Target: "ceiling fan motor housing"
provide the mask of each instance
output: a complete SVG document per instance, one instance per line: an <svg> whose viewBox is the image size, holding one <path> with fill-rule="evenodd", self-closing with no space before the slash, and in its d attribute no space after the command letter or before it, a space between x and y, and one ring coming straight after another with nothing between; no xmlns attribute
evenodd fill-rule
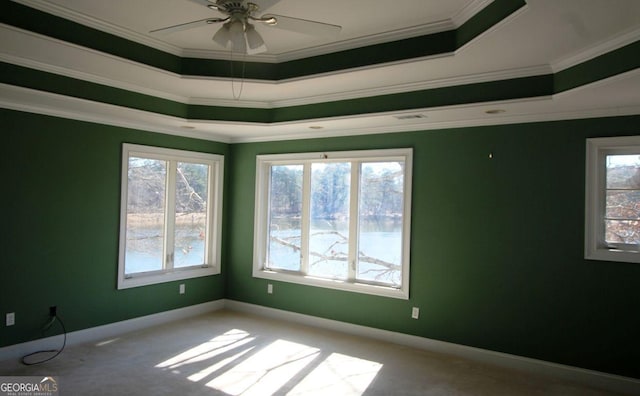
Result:
<svg viewBox="0 0 640 396"><path fill-rule="evenodd" d="M223 12L230 15L235 14L243 14L247 15L254 11L258 9L257 5L253 3L245 3L244 1L232 0L218 0L216 4L218 9Z"/></svg>

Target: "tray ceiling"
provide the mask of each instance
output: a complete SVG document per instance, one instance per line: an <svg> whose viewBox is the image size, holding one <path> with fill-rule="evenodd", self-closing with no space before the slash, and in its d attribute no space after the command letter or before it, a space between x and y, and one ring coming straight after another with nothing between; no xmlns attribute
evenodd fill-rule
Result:
<svg viewBox="0 0 640 396"><path fill-rule="evenodd" d="M191 0L123 0L101 1L71 0L15 0L27 13L38 12L140 46L194 65L197 74L160 66L120 51L118 44L109 52L103 39L100 46L26 27L30 23L5 15L0 26L0 61L8 64L192 107L183 114L134 107L117 100L111 102L5 80L0 88L0 106L113 124L113 113L122 115L117 122L122 125L231 142L398 131L633 114L640 114L640 62L623 53L640 40L640 2L633 0L511 0L400 0L394 3L372 0L337 1L281 0L264 12L342 25L342 32L333 40L259 26L270 51L256 56L232 55L210 40L216 28L208 26L161 36L148 33L156 28L220 15ZM521 80L548 76L549 89L517 88ZM427 46L454 31L460 44L431 51ZM226 108L238 114L263 111L265 120L219 115ZM482 88L497 89L498 85L481 85L508 80L510 93L493 95ZM493 22L491 16L509 7L514 8ZM458 87L475 87L473 93L457 94ZM398 119L398 114L422 114L421 118ZM232 57L236 62L233 78L228 75ZM261 78L261 70L271 70L274 77ZM468 30L472 32L470 40L460 40ZM493 109L505 110L494 115L485 112ZM353 111L337 110L342 106L352 106ZM398 100L412 102L399 105Z"/></svg>

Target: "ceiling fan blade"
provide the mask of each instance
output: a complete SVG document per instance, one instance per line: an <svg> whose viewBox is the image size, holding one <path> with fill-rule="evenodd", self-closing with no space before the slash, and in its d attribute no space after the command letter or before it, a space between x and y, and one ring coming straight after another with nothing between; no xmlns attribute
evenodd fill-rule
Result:
<svg viewBox="0 0 640 396"><path fill-rule="evenodd" d="M201 20L180 24L171 26L153 30L149 33L163 34L167 34L171 33L190 29L215 23L224 22L230 18L209 18Z"/></svg>
<svg viewBox="0 0 640 396"><path fill-rule="evenodd" d="M267 23L264 25L285 30L296 32L313 36L334 37L341 32L341 26L315 21L272 14L262 15L261 19L269 18L273 17L276 18L276 24L271 24Z"/></svg>

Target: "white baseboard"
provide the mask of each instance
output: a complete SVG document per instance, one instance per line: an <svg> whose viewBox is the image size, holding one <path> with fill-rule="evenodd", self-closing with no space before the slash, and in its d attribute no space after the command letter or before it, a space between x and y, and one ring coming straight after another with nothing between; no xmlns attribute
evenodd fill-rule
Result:
<svg viewBox="0 0 640 396"><path fill-rule="evenodd" d="M135 318L90 328L67 333L66 346L83 343L98 341L114 337L125 333L144 329L150 327L210 312L223 309L225 305L225 299L208 302ZM53 336L0 348L0 360L11 359L16 359L36 351L47 350L60 347L62 344L62 335Z"/></svg>
<svg viewBox="0 0 640 396"><path fill-rule="evenodd" d="M222 299L209 302L122 321L67 333L67 345L98 341L114 337L126 333L218 310L225 309L268 317L346 333L454 356L499 366L551 377L605 390L632 395L640 395L640 380L586 369L477 348L420 337L327 319L231 300ZM49 349L61 345L63 335L60 335L0 348L0 360L19 358L35 351Z"/></svg>
<svg viewBox="0 0 640 396"><path fill-rule="evenodd" d="M264 316L280 320L284 320L369 338L377 339L398 344L446 354L494 365L551 377L609 391L633 395L640 395L640 380L596 371L529 358L425 338L416 336L347 323L251 304L230 300L225 300L225 308L230 310Z"/></svg>

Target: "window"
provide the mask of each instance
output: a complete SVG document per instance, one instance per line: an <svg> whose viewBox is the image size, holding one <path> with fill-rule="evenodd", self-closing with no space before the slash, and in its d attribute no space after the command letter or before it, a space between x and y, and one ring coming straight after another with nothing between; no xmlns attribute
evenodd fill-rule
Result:
<svg viewBox="0 0 640 396"><path fill-rule="evenodd" d="M640 262L640 135L631 137L599 138L587 139L586 182L586 211L585 258L590 259L629 262Z"/></svg>
<svg viewBox="0 0 640 396"><path fill-rule="evenodd" d="M257 155L256 211L254 233L254 277L409 299L409 257L412 149L269 155Z"/></svg>
<svg viewBox="0 0 640 396"><path fill-rule="evenodd" d="M220 253L223 157L218 155L128 144L123 144L119 269L118 284L119 289L215 274L219 273Z"/></svg>

